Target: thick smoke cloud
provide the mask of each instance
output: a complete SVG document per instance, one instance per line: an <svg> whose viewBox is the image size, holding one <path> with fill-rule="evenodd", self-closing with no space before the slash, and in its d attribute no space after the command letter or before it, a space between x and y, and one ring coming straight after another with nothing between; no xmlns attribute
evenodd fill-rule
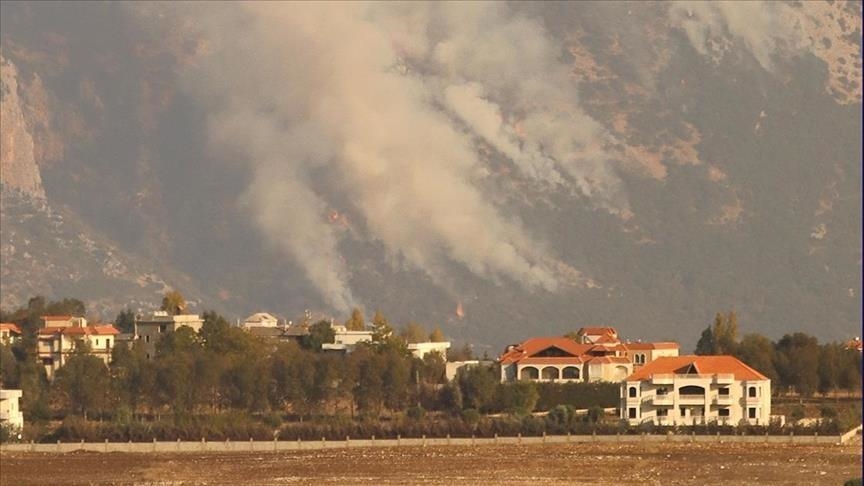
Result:
<svg viewBox="0 0 864 486"><path fill-rule="evenodd" d="M609 147L618 143L604 128L581 110L578 90L563 41L553 39L541 21L504 3L258 3L172 4L170 18L203 42L203 52L183 74L186 87L209 113L211 145L250 167L254 179L244 196L259 226L273 243L301 264L310 280L333 309L341 312L358 304L352 292L350 267L339 250L346 233L327 223L327 209L338 206L362 222L363 232L350 235L382 243L390 254L422 270L440 283L448 281L447 268L454 261L482 278L514 280L528 287L554 291L583 277L544 248L542 239L530 233L523 223L494 205L481 188L490 186L489 158L509 162L519 177L540 189L580 197L595 207L620 215L629 214L627 195ZM747 49L768 70L777 51L799 44L799 37L781 24L782 4L677 2L668 7L672 25L683 29L697 51L719 60L735 43Z"/></svg>
<svg viewBox="0 0 864 486"><path fill-rule="evenodd" d="M456 262L482 278L515 280L527 287L554 291L575 272L548 253L519 220L501 213L479 189L488 172L480 143L489 145L528 179L541 186L583 195L598 206L615 212L627 208L620 181L604 154L605 130L579 110L575 86L560 47L548 38L540 23L517 15L501 4L322 4L239 3L178 6L175 16L193 19L205 51L184 74L186 88L197 96L210 115L210 136L213 146L231 150L231 157L249 164L255 179L244 196L265 234L303 266L308 277L335 310L343 311L357 304L350 288L351 272L338 251L342 234L325 222L334 192L350 202L372 239L440 282L446 280L447 262ZM319 173L326 174L324 187L314 180Z"/></svg>

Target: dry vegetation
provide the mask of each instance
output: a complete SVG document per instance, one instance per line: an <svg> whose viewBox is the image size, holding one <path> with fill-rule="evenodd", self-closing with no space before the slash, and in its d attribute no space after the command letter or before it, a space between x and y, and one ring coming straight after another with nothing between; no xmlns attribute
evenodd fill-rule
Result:
<svg viewBox="0 0 864 486"><path fill-rule="evenodd" d="M619 484L627 483L662 484L838 484L861 474L862 455L860 439L843 446L715 444L581 444L376 448L268 453L151 454L101 453L40 454L29 453L3 454L0 458L2 484L152 483L167 484L216 484L233 483L260 484L298 483L377 484Z"/></svg>

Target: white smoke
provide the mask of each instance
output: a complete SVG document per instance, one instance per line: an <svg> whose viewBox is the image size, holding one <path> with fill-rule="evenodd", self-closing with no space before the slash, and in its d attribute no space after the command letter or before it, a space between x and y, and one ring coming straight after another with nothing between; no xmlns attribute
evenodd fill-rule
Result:
<svg viewBox="0 0 864 486"><path fill-rule="evenodd" d="M477 143L483 141L512 163L524 177L544 187L582 195L598 206L617 211L628 208L622 185L603 149L610 140L604 129L579 109L576 87L561 46L550 39L541 23L517 14L501 3L464 4L246 3L186 4L174 8L171 14L190 22L203 38L204 52L184 74L185 85L209 112L212 146L231 150L231 157L248 164L255 177L244 195L266 235L301 264L307 276L334 309L342 312L356 304L350 285L352 275L339 250L340 234L325 222L331 194L338 192L364 221L368 239L380 241L387 249L441 282L448 261L457 262L479 276L496 280L503 277L553 292L574 274L545 248L519 221L501 213L479 189L485 162ZM315 183L315 173L327 173L328 187Z"/></svg>
<svg viewBox="0 0 864 486"><path fill-rule="evenodd" d="M763 68L770 71L774 70L776 56L806 48L809 42L800 29L789 20L794 19L793 7L783 2L747 1L749 2L731 1L704 2L700 1L679 1L671 4L670 14L673 24L682 28L695 49L702 54L718 61L735 46L750 52Z"/></svg>

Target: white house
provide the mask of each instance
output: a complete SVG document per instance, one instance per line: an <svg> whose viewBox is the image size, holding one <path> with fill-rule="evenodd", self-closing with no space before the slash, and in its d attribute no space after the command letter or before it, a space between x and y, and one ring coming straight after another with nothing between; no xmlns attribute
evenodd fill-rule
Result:
<svg viewBox="0 0 864 486"><path fill-rule="evenodd" d="M360 342L372 342L373 331L369 330L360 330L356 331L348 330L344 325L333 325L331 322L331 327L334 331L334 343L322 343L322 350L341 351L348 351Z"/></svg>
<svg viewBox="0 0 864 486"><path fill-rule="evenodd" d="M406 346L413 356L422 360L428 353L439 353L441 356L446 358L446 354L451 345L451 342L421 342L419 343L410 343Z"/></svg>
<svg viewBox="0 0 864 486"><path fill-rule="evenodd" d="M267 312L258 312L246 318L242 325L244 328L261 327L275 328L278 324L278 318Z"/></svg>
<svg viewBox="0 0 864 486"><path fill-rule="evenodd" d="M144 348L147 359L154 359L156 352L156 343L164 334L175 331L179 328L184 326L188 327L197 333L203 325L204 320L195 314L170 315L164 311L156 311L148 318L143 318L136 321L135 326L136 341L137 340L143 343Z"/></svg>
<svg viewBox="0 0 864 486"><path fill-rule="evenodd" d="M19 431L22 429L24 424L23 415L20 404L20 400L22 396L22 390L4 389L0 389L0 425L5 426L9 426L12 430Z"/></svg>
<svg viewBox="0 0 864 486"><path fill-rule="evenodd" d="M738 425L743 422L755 425L766 425L770 422L771 406L771 395L770 380L760 373L732 356L679 356L675 357L660 357L645 365L628 377L622 384L620 400L621 417L633 425L649 422L659 425L689 425L716 422L732 425Z"/></svg>

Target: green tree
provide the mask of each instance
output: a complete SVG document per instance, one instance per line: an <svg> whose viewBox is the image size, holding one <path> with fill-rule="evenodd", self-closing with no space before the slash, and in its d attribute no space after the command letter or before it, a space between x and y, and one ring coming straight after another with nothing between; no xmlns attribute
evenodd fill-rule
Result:
<svg viewBox="0 0 864 486"><path fill-rule="evenodd" d="M756 333L751 333L744 336L741 341L737 346L735 356L743 362L763 374L774 382L776 382L778 375L774 363L776 359L776 355L773 342L763 335Z"/></svg>
<svg viewBox="0 0 864 486"><path fill-rule="evenodd" d="M819 346L816 338L807 334L798 332L798 333L784 335L776 345L776 352L777 356L776 365L781 385L794 388L799 394L809 397L816 391L819 383Z"/></svg>
<svg viewBox="0 0 864 486"><path fill-rule="evenodd" d="M81 317L86 316L86 309L85 305L81 300L73 298L65 298L59 301L50 302L45 309L46 314L51 315L67 315Z"/></svg>
<svg viewBox="0 0 864 486"><path fill-rule="evenodd" d="M492 404L495 398L496 388L499 383L499 379L496 372L493 368L485 366L463 366L457 373L456 381L459 385L462 397L463 406L479 410L484 409L488 409Z"/></svg>
<svg viewBox="0 0 864 486"><path fill-rule="evenodd" d="M711 326L708 326L702 333L697 343L694 353L697 355L711 355L715 354L716 347L713 332Z"/></svg>
<svg viewBox="0 0 864 486"><path fill-rule="evenodd" d="M179 291L172 290L165 293L164 297L163 297L160 309L166 312L170 315L179 315L185 312L187 305L185 298Z"/></svg>
<svg viewBox="0 0 864 486"><path fill-rule="evenodd" d="M365 319L363 313L360 309L355 307L352 311L351 316L344 324L347 330L352 331L362 331L366 329Z"/></svg>
<svg viewBox="0 0 864 486"><path fill-rule="evenodd" d="M496 405L506 412L519 415L525 415L531 413L534 409L539 398L539 394L534 383L526 381L518 381L513 383L498 383L497 390Z"/></svg>
<svg viewBox="0 0 864 486"><path fill-rule="evenodd" d="M330 323L325 320L320 320L308 328L308 334L302 337L301 342L301 346L305 349L313 351L320 351L323 343L333 343L335 339L335 333Z"/></svg>
<svg viewBox="0 0 864 486"><path fill-rule="evenodd" d="M99 358L90 354L87 345L79 346L63 367L57 371L52 389L65 410L69 412L82 415L86 421L89 413L102 411L107 403L110 389L110 378L108 369L103 361Z"/></svg>
<svg viewBox="0 0 864 486"><path fill-rule="evenodd" d="M843 345L836 343L826 343L820 347L818 368L819 380L818 391L824 395L837 390L840 386L842 370L843 352Z"/></svg>
<svg viewBox="0 0 864 486"><path fill-rule="evenodd" d="M114 326L122 333L133 333L135 328L136 317L134 312L129 308L123 310L117 315L115 319Z"/></svg>
<svg viewBox="0 0 864 486"><path fill-rule="evenodd" d="M0 388L15 389L19 388L19 376L18 363L10 345L0 343Z"/></svg>

